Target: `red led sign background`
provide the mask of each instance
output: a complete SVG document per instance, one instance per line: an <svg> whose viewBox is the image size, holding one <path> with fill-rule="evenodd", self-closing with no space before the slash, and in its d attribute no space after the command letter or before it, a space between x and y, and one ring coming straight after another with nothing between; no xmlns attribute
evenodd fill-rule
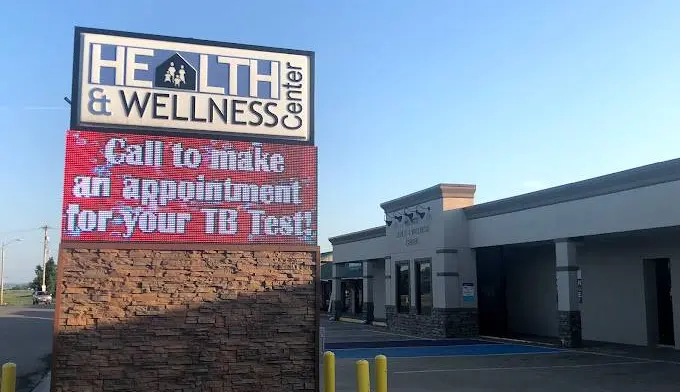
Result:
<svg viewBox="0 0 680 392"><path fill-rule="evenodd" d="M187 242L245 244L254 243L316 245L317 221L317 162L316 147L312 146L122 134L69 130L67 134L63 209L62 214L62 239L70 241L123 242Z"/></svg>

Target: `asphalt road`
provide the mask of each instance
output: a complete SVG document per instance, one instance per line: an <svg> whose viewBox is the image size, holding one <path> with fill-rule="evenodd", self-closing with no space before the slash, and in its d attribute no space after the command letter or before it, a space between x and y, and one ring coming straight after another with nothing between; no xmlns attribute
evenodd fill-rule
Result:
<svg viewBox="0 0 680 392"><path fill-rule="evenodd" d="M13 362L17 364L17 392L29 392L49 369L51 361L53 321L54 309L35 307L0 307L0 363Z"/></svg>

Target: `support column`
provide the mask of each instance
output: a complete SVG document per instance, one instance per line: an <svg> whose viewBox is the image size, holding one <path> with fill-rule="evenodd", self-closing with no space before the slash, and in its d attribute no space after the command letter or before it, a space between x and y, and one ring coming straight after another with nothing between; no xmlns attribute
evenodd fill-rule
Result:
<svg viewBox="0 0 680 392"><path fill-rule="evenodd" d="M396 278L394 264L390 255L384 257L385 263L384 280L385 278L385 322L388 327L392 324L394 319L396 316L396 289L395 284Z"/></svg>
<svg viewBox="0 0 680 392"><path fill-rule="evenodd" d="M556 274L558 299L557 303L559 337L564 347L579 347L582 343L581 315L579 305L577 289L577 277L579 269L575 244L572 240L555 240Z"/></svg>
<svg viewBox="0 0 680 392"><path fill-rule="evenodd" d="M478 318L476 300L475 276L476 276L474 257L471 248L445 248L436 250L436 255L432 260L434 306L432 310L432 318L440 331L434 334L430 331L429 336L452 338L479 336Z"/></svg>
<svg viewBox="0 0 680 392"><path fill-rule="evenodd" d="M373 322L374 316L374 304L373 300L374 282L374 275L373 260L365 260L363 263L363 306L364 322L369 324Z"/></svg>
<svg viewBox="0 0 680 392"><path fill-rule="evenodd" d="M337 262L332 265L332 281L331 304L331 313L335 320L339 320L342 312L342 292L340 272L340 266Z"/></svg>

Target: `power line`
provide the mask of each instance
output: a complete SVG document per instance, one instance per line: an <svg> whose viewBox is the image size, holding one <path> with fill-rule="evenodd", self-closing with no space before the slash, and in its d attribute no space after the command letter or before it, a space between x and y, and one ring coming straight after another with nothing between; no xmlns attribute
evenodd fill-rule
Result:
<svg viewBox="0 0 680 392"><path fill-rule="evenodd" d="M57 230L57 228L46 225L43 225L45 226L30 228L22 229L10 230L8 231L0 232L0 236L9 234L22 233L36 231L40 230L44 230L44 227L47 226L48 230Z"/></svg>
<svg viewBox="0 0 680 392"><path fill-rule="evenodd" d="M14 230L2 232L0 232L0 235L12 234L17 233L22 233L26 232L35 231L41 230L40 226L36 228L26 229Z"/></svg>

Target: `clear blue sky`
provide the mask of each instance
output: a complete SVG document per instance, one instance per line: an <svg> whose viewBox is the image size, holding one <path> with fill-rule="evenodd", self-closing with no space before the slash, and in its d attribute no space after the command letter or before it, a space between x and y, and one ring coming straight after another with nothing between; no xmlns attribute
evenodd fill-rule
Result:
<svg viewBox="0 0 680 392"><path fill-rule="evenodd" d="M324 251L330 248L327 237L382 224L383 215L378 203L442 182L477 184L476 202L483 202L680 156L680 1L443 1L421 2L391 1L73 1L42 1L13 2L0 17L0 86L0 127L3 137L0 146L0 237L22 236L26 241L8 247L6 272L9 282L28 281L41 258L41 232L7 233L47 224L60 227L64 139L70 115L62 97L70 94L73 25L311 50L316 52L316 132L319 151L319 243ZM52 253L56 254L59 230L52 230Z"/></svg>

